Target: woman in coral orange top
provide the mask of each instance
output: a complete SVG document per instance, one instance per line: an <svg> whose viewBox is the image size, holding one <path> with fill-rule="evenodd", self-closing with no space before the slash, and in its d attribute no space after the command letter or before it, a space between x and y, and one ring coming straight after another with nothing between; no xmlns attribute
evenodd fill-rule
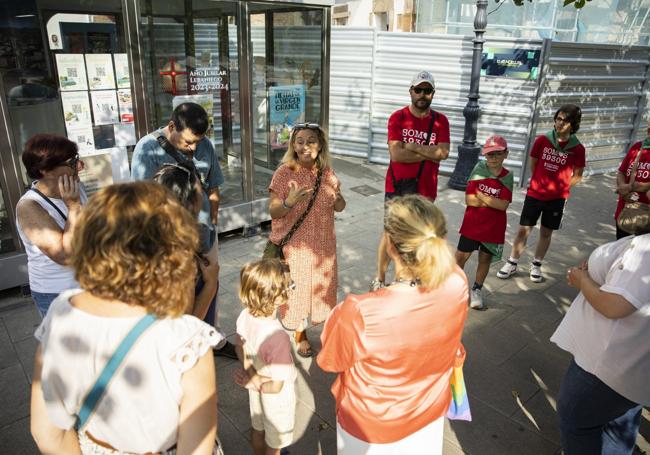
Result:
<svg viewBox="0 0 650 455"><path fill-rule="evenodd" d="M338 454L442 454L443 421L451 400L450 376L461 346L461 335L467 315L468 289L466 276L456 264L445 237L447 233L444 217L432 202L420 196L411 195L390 201L386 207L385 234L389 254L395 265L396 281L390 286L362 295L350 295L332 311L326 323L321 338L323 347L316 360L323 370L340 373L331 390L336 398Z"/></svg>

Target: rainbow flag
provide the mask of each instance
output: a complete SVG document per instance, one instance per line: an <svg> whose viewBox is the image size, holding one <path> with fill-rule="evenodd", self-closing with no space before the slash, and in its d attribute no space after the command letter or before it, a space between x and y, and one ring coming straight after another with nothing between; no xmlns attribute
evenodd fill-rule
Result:
<svg viewBox="0 0 650 455"><path fill-rule="evenodd" d="M470 421L472 420L470 408L461 365L453 368L450 382L452 394L452 399L447 414L447 418L453 420L461 420Z"/></svg>

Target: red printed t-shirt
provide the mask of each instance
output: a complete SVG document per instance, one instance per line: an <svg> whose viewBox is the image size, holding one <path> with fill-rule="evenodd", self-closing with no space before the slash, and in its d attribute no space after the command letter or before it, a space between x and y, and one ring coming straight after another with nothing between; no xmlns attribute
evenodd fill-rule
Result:
<svg viewBox="0 0 650 455"><path fill-rule="evenodd" d="M650 149L642 149L636 174L635 181L641 183L645 183L650 182ZM642 142L640 141L632 145L632 146L623 160L618 170L624 175L625 183L629 183L631 171L638 152L641 148ZM624 200L619 195L617 207L615 213L615 219L617 219L624 205ZM649 200L644 191L640 193L636 193L639 195L639 201L643 203L650 204L650 198Z"/></svg>
<svg viewBox="0 0 650 455"><path fill-rule="evenodd" d="M557 151L545 135L540 135L536 139L529 155L538 160L533 173L528 190L527 195L539 200L545 201L557 199L568 199L570 191L570 182L575 168L583 168L585 164L585 149L583 145L579 144L564 152ZM560 142L561 147L567 142Z"/></svg>
<svg viewBox="0 0 650 455"><path fill-rule="evenodd" d="M464 272L457 265L447 279L436 289L429 292L402 282L364 295L349 294L344 301L333 309L325 323L321 337L322 347L316 361L323 370L340 373L331 388L335 398L337 421L345 431L357 438L370 443L390 443L398 441L426 426L447 413L451 399L450 377L461 343L461 337L468 310L468 284Z"/></svg>
<svg viewBox="0 0 650 455"><path fill-rule="evenodd" d="M467 206L459 233L468 238L481 242L503 244L505 240L505 233L507 225L507 220L506 211L496 209L489 207L479 207ZM472 180L469 181L466 189L466 195L473 195L478 193L479 191L488 196L512 202L512 191L499 180L496 178L484 178L486 179ZM504 167L497 178L503 178L510 172Z"/></svg>
<svg viewBox="0 0 650 455"><path fill-rule="evenodd" d="M426 140L431 120L431 112L426 116L422 118L414 116L407 106L402 109L395 111L390 117L388 123L388 141L400 141L404 143L412 143L423 144ZM418 193L431 199L435 199L437 195L437 185L439 164L426 159L422 174L418 182ZM390 171L392 169L397 180L417 177L420 163L398 163L391 161L386 176L385 189L386 193L393 193L394 189L392 177ZM428 145L433 145L450 142L449 123L447 117L437 111L431 135Z"/></svg>

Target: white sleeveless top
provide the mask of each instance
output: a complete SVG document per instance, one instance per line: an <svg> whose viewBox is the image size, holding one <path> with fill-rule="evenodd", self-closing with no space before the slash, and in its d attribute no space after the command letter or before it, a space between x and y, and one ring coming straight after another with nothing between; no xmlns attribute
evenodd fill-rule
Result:
<svg viewBox="0 0 650 455"><path fill-rule="evenodd" d="M68 267L59 264L52 260L27 238L17 217L16 224L17 230L27 252L29 282L30 288L34 291L42 293L59 293L64 290L78 287L73 270ZM34 200L45 209L61 229L64 229L65 221L58 212L35 191L28 190L20 199L18 204L24 200ZM67 217L68 210L62 199L49 198ZM80 199L83 206L87 201L87 196L82 186ZM37 182L32 183L32 188Z"/></svg>
<svg viewBox="0 0 650 455"><path fill-rule="evenodd" d="M161 452L176 444L180 415L180 404L183 396L182 375L196 364L199 358L222 340L222 336L211 326L190 315L159 319L140 336L111 380L104 396L87 422L86 430L96 438L109 444L121 451L132 453ZM47 314L35 333L36 339L40 341L42 353L42 375L41 382L48 416L53 425L62 429L72 429L82 402L116 348L141 317L103 317L90 314L71 305L69 299L83 290L75 289L62 292L53 302Z"/></svg>

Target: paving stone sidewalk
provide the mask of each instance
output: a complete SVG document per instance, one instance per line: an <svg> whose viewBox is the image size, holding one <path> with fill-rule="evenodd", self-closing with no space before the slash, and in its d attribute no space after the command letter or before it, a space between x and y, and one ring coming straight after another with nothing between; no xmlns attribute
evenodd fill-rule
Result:
<svg viewBox="0 0 650 455"><path fill-rule="evenodd" d="M615 238L612 214L615 206L614 175L587 177L573 192L566 209L562 230L555 236L543 268L545 281L536 285L528 279L527 270L530 254L523 255L518 275L509 280L499 280L494 276L500 264L493 266L485 286L486 312L470 311L463 339L468 353L465 375L473 417L473 422L446 422L444 454L557 454L561 452L555 413L555 397L571 357L548 341L577 292L566 285L565 272L568 267L580 263L597 246ZM33 334L40 317L31 303L17 289L0 292L0 454L36 454L37 450L29 434L29 387L36 344ZM370 165L359 159L335 158L334 167L341 180L348 206L336 219L339 265L339 299L351 292L365 292L374 272L376 248L382 229L384 166ZM297 384L298 397L295 442L290 448L291 455L336 454L336 427L334 401L329 390L335 375L323 373L313 360L296 357L299 376ZM217 359L219 432L226 455L251 454L248 436L250 428L247 393L234 384L232 377L236 361ZM264 235L245 237L238 234L224 236L221 243L221 287L219 292L221 324L226 333L233 335L240 306L237 297L239 270L246 262L260 257L266 239ZM450 244L455 247L464 210L464 194L446 187L447 178L441 178L438 204L447 216ZM517 188L508 215L507 243L513 239L524 197L524 191ZM650 414L645 409L638 445L650 454ZM317 352L321 326L308 331ZM476 264L475 255L465 266L471 280ZM536 230L528 241L533 246L537 239ZM505 255L511 250L507 244Z"/></svg>

